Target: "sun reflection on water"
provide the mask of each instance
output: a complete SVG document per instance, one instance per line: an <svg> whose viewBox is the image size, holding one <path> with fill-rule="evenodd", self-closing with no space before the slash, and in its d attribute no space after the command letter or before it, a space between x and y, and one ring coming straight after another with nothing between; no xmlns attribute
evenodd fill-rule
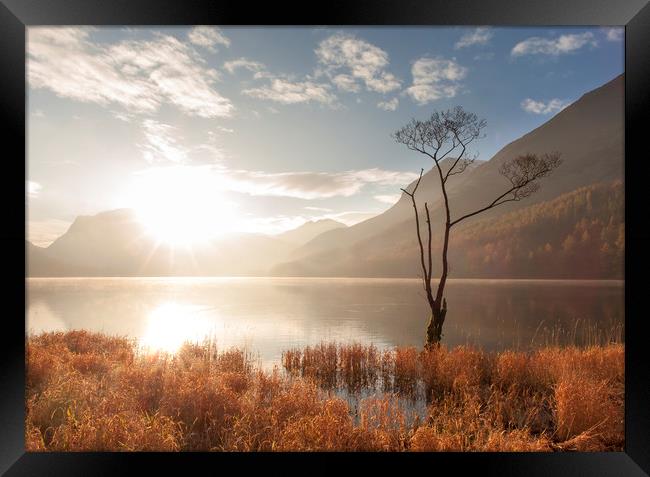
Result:
<svg viewBox="0 0 650 477"><path fill-rule="evenodd" d="M216 330L216 324L214 318L200 314L204 307L173 302L167 302L158 306L148 315L146 329L140 340L140 344L143 348L153 351L159 350L175 354L185 341L193 342L202 342L207 338L214 337Z"/></svg>

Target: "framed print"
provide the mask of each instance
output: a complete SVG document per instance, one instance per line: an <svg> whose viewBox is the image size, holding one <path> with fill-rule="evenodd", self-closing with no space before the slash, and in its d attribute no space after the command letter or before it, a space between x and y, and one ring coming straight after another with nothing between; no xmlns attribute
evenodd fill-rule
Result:
<svg viewBox="0 0 650 477"><path fill-rule="evenodd" d="M8 475L136 473L134 465L163 465L185 470L188 464L262 466L280 473L330 459L402 471L418 466L504 475L647 475L650 383L645 360L644 279L648 246L643 230L645 126L648 114L650 8L643 2L488 2L352 2L287 12L272 4L256 9L211 2L2 1L2 100L7 145L3 242L7 248L5 302L13 305L5 321L2 470Z"/></svg>

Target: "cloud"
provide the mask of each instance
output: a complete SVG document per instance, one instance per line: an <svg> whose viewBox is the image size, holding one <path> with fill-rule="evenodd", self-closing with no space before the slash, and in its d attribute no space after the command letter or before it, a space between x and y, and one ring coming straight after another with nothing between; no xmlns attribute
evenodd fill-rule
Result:
<svg viewBox="0 0 650 477"><path fill-rule="evenodd" d="M521 102L521 106L524 111L535 114L548 114L558 112L567 107L570 103L569 101L565 101L555 98L546 102L542 101L537 101L530 98L527 98Z"/></svg>
<svg viewBox="0 0 650 477"><path fill-rule="evenodd" d="M274 78L268 85L260 87L247 89L243 90L242 93L255 98L287 104L305 103L314 102L325 104L331 104L335 102L336 98L330 91L330 86L326 84L316 83L309 80L303 81L293 81L283 78Z"/></svg>
<svg viewBox="0 0 650 477"><path fill-rule="evenodd" d="M594 47L598 44L592 32L587 32L580 34L568 34L552 39L537 37L532 37L516 44L511 51L512 57L535 54L540 54L556 56L573 52L580 49L585 46L590 46Z"/></svg>
<svg viewBox="0 0 650 477"><path fill-rule="evenodd" d="M396 203L400 198L402 194L387 194L383 195L375 195L374 198L380 202L392 205Z"/></svg>
<svg viewBox="0 0 650 477"><path fill-rule="evenodd" d="M350 171L335 173L313 172L301 172L269 173L257 171L228 171L224 176L227 189L258 196L282 196L309 200L322 198L343 197L350 197L360 192L364 185L372 183L382 185L406 185L416 178L416 174L396 172L377 169L365 169L367 170Z"/></svg>
<svg viewBox="0 0 650 477"><path fill-rule="evenodd" d="M624 35L624 29L620 27L613 27L611 28L603 28L603 32L605 33L606 40L612 42L617 42L622 40Z"/></svg>
<svg viewBox="0 0 650 477"><path fill-rule="evenodd" d="M143 130L146 142L142 147L145 159L150 163L162 161L169 161L177 163L184 162L187 158L187 149L179 144L175 136L177 136L177 130L175 127L155 121L156 120L148 119L143 122Z"/></svg>
<svg viewBox="0 0 650 477"><path fill-rule="evenodd" d="M133 115L119 111L111 111L111 114L117 119L121 121L129 123L133 121L134 117Z"/></svg>
<svg viewBox="0 0 650 477"><path fill-rule="evenodd" d="M304 172L300 171L284 172L272 172L230 169L221 165L172 165L155 167L137 173L145 176L149 174L159 174L163 171L178 171L179 175L185 171L193 171L206 179L215 190L235 192L255 196L264 196L287 197L308 200L338 197L349 197L359 193L364 186L370 184L385 186L404 187L418 177L416 173L385 170L376 168L372 169L354 170L339 172Z"/></svg>
<svg viewBox="0 0 650 477"><path fill-rule="evenodd" d="M226 117L231 115L234 108L231 102L216 91L213 86L218 77L218 72L208 67L202 57L188 45L171 36L156 34L153 40L127 40L109 45L94 43L90 40L90 28L65 28L29 27L28 32L27 78L30 88L48 89L61 97L104 106L118 105L133 113L151 113L156 111L164 104L174 105L186 114L205 118Z"/></svg>
<svg viewBox="0 0 650 477"><path fill-rule="evenodd" d="M238 59L225 62L223 66L230 74L234 74L238 69L245 69L252 72L256 72L265 70L265 65L259 62L253 61L242 57Z"/></svg>
<svg viewBox="0 0 650 477"><path fill-rule="evenodd" d="M30 198L36 198L39 194L42 189L42 185L34 181L27 180L26 183L26 188L27 196Z"/></svg>
<svg viewBox="0 0 650 477"><path fill-rule="evenodd" d="M332 81L340 90L348 92L356 92L360 91L360 86L352 76L344 74L340 74L331 78Z"/></svg>
<svg viewBox="0 0 650 477"><path fill-rule="evenodd" d="M488 27L479 27L466 33L459 39L454 46L455 49L459 49L471 46L478 45L486 45L493 36L493 31Z"/></svg>
<svg viewBox="0 0 650 477"><path fill-rule="evenodd" d="M196 144L188 145L178 128L152 119L146 119L141 123L144 140L139 146L142 151L144 159L151 164L169 163L182 164L209 164L220 163L224 156L223 151L217 145L217 137L213 131L208 131L206 141ZM230 133L234 130L215 125L215 129L225 133Z"/></svg>
<svg viewBox="0 0 650 477"><path fill-rule="evenodd" d="M389 63L388 54L380 48L352 35L339 33L331 36L321 42L315 52L319 61L323 65L325 74L332 80L335 85L344 91L358 91L360 82L364 85L368 91L386 93L398 89L401 83L394 75L387 70Z"/></svg>
<svg viewBox="0 0 650 477"><path fill-rule="evenodd" d="M223 33L219 28L210 26L197 26L192 28L188 34L188 38L190 42L196 45L201 46L211 51L216 51L216 45L222 45L226 47L230 46L231 42Z"/></svg>
<svg viewBox="0 0 650 477"><path fill-rule="evenodd" d="M392 100L379 102L377 105L377 107L386 111L395 111L397 108L399 104L399 99L397 98L393 98Z"/></svg>
<svg viewBox="0 0 650 477"><path fill-rule="evenodd" d="M455 61L439 57L435 58L421 58L414 62L411 70L413 78L413 83L410 87L406 89L406 93L415 101L419 104L426 104L441 98L451 98L455 96L461 87L460 81L464 79L467 73L467 68L460 65Z"/></svg>
<svg viewBox="0 0 650 477"><path fill-rule="evenodd" d="M304 209L306 210L324 212L332 212L333 210L329 208L319 207L309 206L305 206Z"/></svg>

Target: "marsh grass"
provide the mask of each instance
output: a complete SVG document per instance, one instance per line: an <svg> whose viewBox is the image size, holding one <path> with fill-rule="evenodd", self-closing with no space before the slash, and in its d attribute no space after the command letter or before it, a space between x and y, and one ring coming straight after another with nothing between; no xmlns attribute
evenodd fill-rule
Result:
<svg viewBox="0 0 650 477"><path fill-rule="evenodd" d="M175 355L141 352L133 340L82 331L37 334L27 339L26 370L26 449L32 451L480 451L623 450L624 346L619 343L582 348L549 346L526 352L487 353L468 346L423 352L415 348L376 349L373 345L324 343L303 349L288 350L282 356L282 368L265 371L242 349L218 350L212 342L184 345ZM363 396L352 406L350 396ZM421 402L420 409L408 402Z"/></svg>

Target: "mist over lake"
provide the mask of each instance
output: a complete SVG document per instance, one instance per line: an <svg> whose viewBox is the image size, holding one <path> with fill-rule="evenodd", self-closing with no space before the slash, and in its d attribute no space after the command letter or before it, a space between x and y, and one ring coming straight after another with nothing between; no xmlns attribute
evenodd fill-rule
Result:
<svg viewBox="0 0 650 477"><path fill-rule="evenodd" d="M27 332L82 329L138 338L143 345L155 349L174 351L185 340L201 341L205 336L212 336L220 347L242 346L267 364L278 363L283 350L331 341L372 343L381 348L403 345L421 346L428 315L420 281L415 279L288 278L29 278L27 282ZM529 347L556 339L560 342L587 340L590 333L622 329L624 321L624 287L621 281L498 280L459 280L450 280L448 298L450 305L443 341L447 345L475 344L486 350Z"/></svg>

